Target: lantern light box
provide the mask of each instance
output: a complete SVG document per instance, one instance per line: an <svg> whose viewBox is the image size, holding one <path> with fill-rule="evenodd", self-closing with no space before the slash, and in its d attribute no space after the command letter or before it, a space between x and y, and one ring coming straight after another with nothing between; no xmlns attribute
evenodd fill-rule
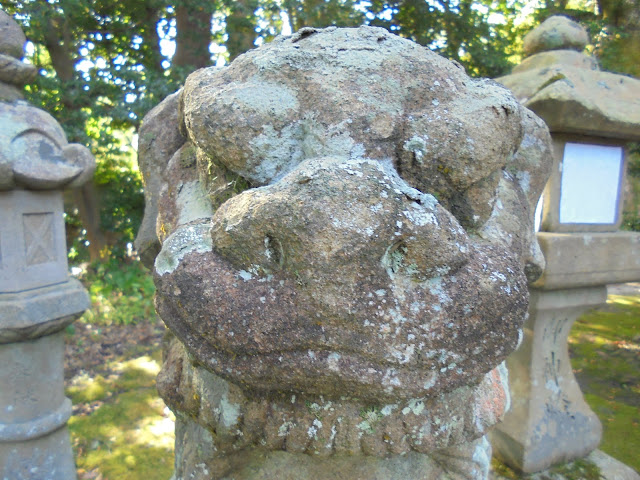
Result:
<svg viewBox="0 0 640 480"><path fill-rule="evenodd" d="M609 146L566 142L562 162L560 203L559 208L559 220L561 224L616 224L618 218L620 193L623 168L623 148L619 146Z"/></svg>

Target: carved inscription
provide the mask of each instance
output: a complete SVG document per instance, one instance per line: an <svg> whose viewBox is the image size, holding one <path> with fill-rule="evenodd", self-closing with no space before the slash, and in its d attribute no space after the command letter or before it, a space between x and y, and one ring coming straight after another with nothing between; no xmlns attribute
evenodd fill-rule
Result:
<svg viewBox="0 0 640 480"><path fill-rule="evenodd" d="M34 265L52 262L56 260L53 226L54 215L51 211L44 213L32 213L23 215L24 240L26 261L27 265Z"/></svg>

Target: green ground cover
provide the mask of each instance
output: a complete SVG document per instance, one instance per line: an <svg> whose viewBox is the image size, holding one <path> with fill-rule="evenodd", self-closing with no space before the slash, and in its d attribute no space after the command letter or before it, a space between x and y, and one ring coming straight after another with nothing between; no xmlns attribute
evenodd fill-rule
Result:
<svg viewBox="0 0 640 480"><path fill-rule="evenodd" d="M69 424L80 479L113 480L169 479L173 469L173 418L157 395L154 381L161 364L160 347L147 347L133 343L132 347L93 371L78 374L68 382L67 394L72 400L76 411ZM570 350L575 373L590 406L602 421L604 429L601 450L640 471L640 458L637 454L640 442L640 297L610 296L607 305L583 316L576 322L570 336ZM148 274L137 266L135 276L124 272L95 271L88 279L95 283L90 293L96 309L78 322L91 324L94 333L113 325L125 329L135 327L136 323L157 321L150 311L153 286ZM575 473L578 479L592 479L589 465L579 464ZM500 472L509 478L521 478L507 469ZM72 330L67 333L72 342L77 336ZM91 338L100 342L100 334L94 334Z"/></svg>
<svg viewBox="0 0 640 480"><path fill-rule="evenodd" d="M93 377L81 375L75 377L66 391L74 405L87 405L91 411L88 415L72 416L68 423L80 478L98 478L99 474L103 480L114 480L169 479L173 470L173 419L158 396L155 387L155 378L160 368L160 350L151 355L135 356L129 359L119 359L106 366L107 376L97 375Z"/></svg>
<svg viewBox="0 0 640 480"><path fill-rule="evenodd" d="M599 449L640 472L640 456L638 452L640 448L640 297L634 297L611 295L606 307L588 313L576 321L570 336L570 349L574 370L587 402L603 423L603 439Z"/></svg>

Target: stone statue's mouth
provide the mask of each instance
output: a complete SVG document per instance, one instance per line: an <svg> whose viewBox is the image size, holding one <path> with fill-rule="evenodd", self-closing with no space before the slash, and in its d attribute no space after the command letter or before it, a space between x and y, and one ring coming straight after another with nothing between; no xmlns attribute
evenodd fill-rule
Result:
<svg viewBox="0 0 640 480"><path fill-rule="evenodd" d="M239 270L213 251L191 252L182 259L175 270L155 277L158 290L157 307L161 316L197 359L211 371L248 388L263 391L288 391L361 398L413 398L436 395L476 381L501 362L515 348L526 309L526 283L520 267L506 257L502 261L510 265L495 266L496 253L474 245L473 258L454 275L439 277L420 283L401 278L391 278L381 265L379 275L332 290L325 285L300 284L295 275L281 274L262 276ZM402 281L401 295L394 292Z"/></svg>

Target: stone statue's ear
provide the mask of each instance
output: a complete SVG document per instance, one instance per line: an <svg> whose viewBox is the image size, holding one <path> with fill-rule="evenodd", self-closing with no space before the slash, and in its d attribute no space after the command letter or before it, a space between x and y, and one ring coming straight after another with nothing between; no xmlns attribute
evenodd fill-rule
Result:
<svg viewBox="0 0 640 480"><path fill-rule="evenodd" d="M81 186L92 178L96 167L95 159L91 153L85 146L78 144L68 144L63 149L63 153L66 160L71 164L82 169L82 171L73 181L68 184L68 188L76 188Z"/></svg>

